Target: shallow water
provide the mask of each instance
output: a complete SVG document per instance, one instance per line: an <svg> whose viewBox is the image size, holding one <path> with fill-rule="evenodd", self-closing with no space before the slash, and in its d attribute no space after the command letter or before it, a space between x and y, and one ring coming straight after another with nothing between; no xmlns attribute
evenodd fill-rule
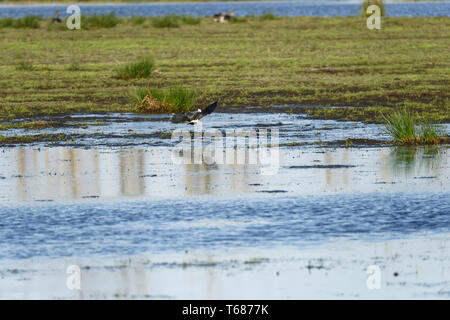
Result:
<svg viewBox="0 0 450 320"><path fill-rule="evenodd" d="M45 133L50 135L65 134L75 139L37 143L31 144L36 147L55 146L63 146L80 148L91 147L107 148L116 147L124 148L173 146L177 143L171 141L173 131L177 129L193 131L198 130L191 126L172 124L167 115L106 114L108 115L85 115L45 118L40 119L58 122L60 127L35 130L15 129L0 131L3 136L18 136L41 134ZM377 125L352 122L340 122L332 120L313 120L302 114L289 114L282 111L277 113L276 107L269 113L271 118L267 117L268 111L262 112L258 109L250 113L222 113L218 112L208 116L207 121L202 121L202 131L220 130L224 135L227 130L246 130L275 129L279 130L279 142L281 146L294 142L313 144L318 143L334 143L349 138L377 139L381 141L386 141L390 138L383 133L381 128ZM99 126L87 126L86 123L97 123L103 124Z"/></svg>
<svg viewBox="0 0 450 320"><path fill-rule="evenodd" d="M146 252L182 251L188 249L221 249L243 247L268 247L282 245L301 245L326 242L331 238L354 239L387 239L420 232L450 232L449 176L448 153L447 148L407 148L385 147L363 148L280 148L279 153L279 166L274 174L264 175L259 165L222 164L218 165L172 163L171 147L162 147L119 149L79 149L58 147L29 149L14 148L4 150L0 162L0 241L5 244L0 250L0 259L17 259L39 257L57 258L74 256L131 255Z"/></svg>
<svg viewBox="0 0 450 320"><path fill-rule="evenodd" d="M186 3L113 4L87 5L80 5L82 14L91 15L101 15L113 12L119 16L126 17L136 15L145 16L178 15L211 16L217 13L235 11L237 16L260 15L270 11L279 16L322 16L326 17L341 16L359 16L361 11L361 2L321 1L298 1L230 2L226 2ZM450 16L450 2L433 2L385 3L387 16L396 17L421 17ZM0 17L22 17L28 15L36 15L44 17L52 17L56 10L60 10L65 18L67 5L37 5L29 6L17 5L11 6L0 6Z"/></svg>
<svg viewBox="0 0 450 320"><path fill-rule="evenodd" d="M11 129L0 133L6 135L66 132L76 141L38 142L30 146L5 147L1 150L0 169L0 298L292 298L343 298L447 297L450 282L446 241L450 232L449 146L431 147L394 147L387 144L388 138L378 125L310 119L304 115L280 113L262 113L257 110L253 113L215 113L205 118L201 128L171 124L166 116L116 115L83 115L52 119L70 127L30 131ZM173 151L178 142L170 140L170 132L180 128L194 131L223 130L279 130L279 147L265 145L263 149L276 151L277 161L273 171L264 171L264 164L198 164L176 163L180 153ZM375 295L365 287L365 268L374 263L379 264L385 273L383 285L387 290ZM84 289L73 293L65 287L67 265L74 263L83 267ZM368 138L378 142L354 146L336 143L349 138ZM102 121L102 126L77 126L90 121ZM299 286L309 287L307 291L298 290L291 282L293 278ZM391 277L394 271L406 276L402 280ZM247 290L237 290L241 283L248 283Z"/></svg>

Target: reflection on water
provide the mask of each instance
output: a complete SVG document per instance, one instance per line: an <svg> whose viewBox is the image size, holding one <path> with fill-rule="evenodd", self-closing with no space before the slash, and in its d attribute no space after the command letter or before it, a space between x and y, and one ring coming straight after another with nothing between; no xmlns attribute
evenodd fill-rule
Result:
<svg viewBox="0 0 450 320"><path fill-rule="evenodd" d="M396 147L392 149L389 155L389 161L392 165L391 170L397 175L401 175L405 176L426 173L428 176L433 177L438 176L441 172L442 162L446 160L445 155L441 152L442 148L438 146L426 146L424 147Z"/></svg>
<svg viewBox="0 0 450 320"><path fill-rule="evenodd" d="M247 166L230 165L231 172L220 170L215 166L199 164L174 165L171 161L171 154L169 148L108 150L90 149L49 148L47 149L12 149L5 152L0 160L0 180L1 200L10 202L39 201L50 201L77 199L112 198L152 196L172 196L174 191L178 195L189 194L207 194L227 189L235 193L248 192L248 179ZM240 174L232 174L236 168Z"/></svg>
<svg viewBox="0 0 450 320"><path fill-rule="evenodd" d="M52 201L81 199L152 198L182 197L196 195L239 195L252 193L280 191L298 194L315 194L327 192L386 191L387 184L394 184L392 191L423 191L427 188L446 188L448 181L447 150L440 148L426 148L420 147L406 148L352 149L329 149L305 150L297 148L280 150L281 169L276 175L262 176L258 167L254 165L233 165L173 164L171 158L171 148L161 148L115 150L55 148L39 149L10 149L4 151L0 160L0 202ZM354 166L349 168L335 168L336 165L349 165ZM297 169L288 168L296 165Z"/></svg>

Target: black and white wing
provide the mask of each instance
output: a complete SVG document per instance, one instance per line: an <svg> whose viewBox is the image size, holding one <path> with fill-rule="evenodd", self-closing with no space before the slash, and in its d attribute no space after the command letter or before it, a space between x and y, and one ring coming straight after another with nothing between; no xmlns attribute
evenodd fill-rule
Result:
<svg viewBox="0 0 450 320"><path fill-rule="evenodd" d="M213 103L204 108L201 113L203 114L203 116L210 114L215 110L218 104L218 101L217 101Z"/></svg>
<svg viewBox="0 0 450 320"><path fill-rule="evenodd" d="M192 124L207 115L211 114L216 108L218 104L218 102L217 101L202 109L198 109L198 110L193 112L179 113L173 115L171 119L172 124L173 123L187 123Z"/></svg>
<svg viewBox="0 0 450 320"><path fill-rule="evenodd" d="M192 114L190 122L191 121L199 120L205 116L211 114L216 108L218 103L217 101L209 105L203 109L198 109L200 110Z"/></svg>

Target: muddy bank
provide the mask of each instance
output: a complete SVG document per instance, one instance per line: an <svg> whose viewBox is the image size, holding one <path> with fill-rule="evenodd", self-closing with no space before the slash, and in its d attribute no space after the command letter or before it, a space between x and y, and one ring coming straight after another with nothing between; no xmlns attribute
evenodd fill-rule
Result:
<svg viewBox="0 0 450 320"><path fill-rule="evenodd" d="M177 143L170 141L174 130L184 130L191 131L198 130L184 124L171 124L169 115L110 114L105 115L86 115L38 118L33 121L13 123L5 123L0 126L0 146L6 147L23 146L30 146L43 147L47 146L98 147L172 146ZM279 146L284 147L307 146L334 146L338 147L379 146L390 144L390 138L385 134L379 125L354 122L340 122L332 120L315 120L304 114L280 113L262 113L260 109L254 113L224 113L218 112L208 116L202 123L202 131L218 130L224 133L231 130L241 131L250 130L278 130L280 134Z"/></svg>

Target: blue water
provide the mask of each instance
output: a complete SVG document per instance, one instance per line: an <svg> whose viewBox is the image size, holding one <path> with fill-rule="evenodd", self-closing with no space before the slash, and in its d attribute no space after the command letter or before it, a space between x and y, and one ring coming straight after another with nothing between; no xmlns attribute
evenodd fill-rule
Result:
<svg viewBox="0 0 450 320"><path fill-rule="evenodd" d="M326 241L337 237L345 239L384 239L401 235L425 232L450 232L450 193L438 193L411 194L403 193L369 193L364 194L305 196L272 196L270 201L261 197L225 199L190 199L163 201L74 203L66 204L17 205L0 207L0 259L16 259L36 257L53 257L113 255L130 255L148 251L155 252L170 250L181 251L200 248L219 249L237 247L249 247L253 248L283 245L293 246Z"/></svg>
<svg viewBox="0 0 450 320"><path fill-rule="evenodd" d="M101 15L113 12L118 16L125 17L136 15L144 16L179 15L210 16L216 13L235 11L237 16L260 15L271 10L275 15L284 16L322 16L326 17L341 16L355 16L361 13L361 2L311 1L277 1L275 2L218 2L196 3L159 3L137 4L91 5L80 5L82 15ZM450 2L413 2L409 3L389 3L385 4L387 16L396 17L423 17L450 16ZM60 10L64 18L67 5L15 5L13 6L0 6L0 17L22 17L28 15L36 15L44 17L52 17L56 10Z"/></svg>

